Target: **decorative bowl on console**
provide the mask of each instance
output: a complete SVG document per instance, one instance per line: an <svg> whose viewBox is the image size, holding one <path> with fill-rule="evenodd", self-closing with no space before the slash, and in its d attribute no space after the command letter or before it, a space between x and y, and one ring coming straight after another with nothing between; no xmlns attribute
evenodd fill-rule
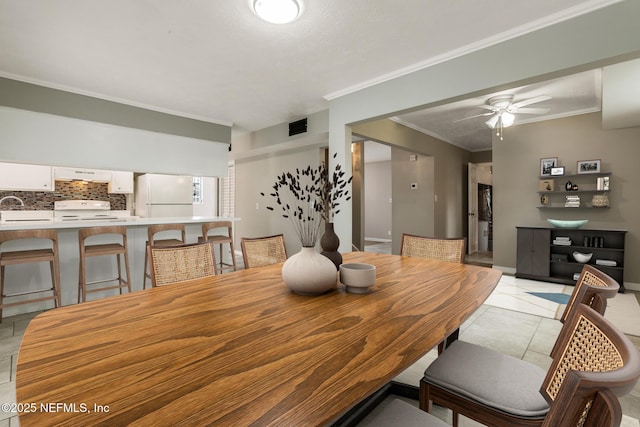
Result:
<svg viewBox="0 0 640 427"><path fill-rule="evenodd" d="M587 220L565 220L547 219L548 222L554 226L558 228L564 228L575 229L579 228L584 225L589 221Z"/></svg>
<svg viewBox="0 0 640 427"><path fill-rule="evenodd" d="M592 257L593 253L583 253L576 251L574 251L572 255L576 262L584 264L585 263L589 262Z"/></svg>

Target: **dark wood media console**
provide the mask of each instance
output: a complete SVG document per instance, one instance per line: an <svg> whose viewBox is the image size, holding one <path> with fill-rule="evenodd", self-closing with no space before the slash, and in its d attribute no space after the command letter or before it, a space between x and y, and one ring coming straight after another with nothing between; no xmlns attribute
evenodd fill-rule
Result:
<svg viewBox="0 0 640 427"><path fill-rule="evenodd" d="M624 292L624 255L626 230L566 229L568 228L517 227L517 250L516 277L538 280L571 285L575 285L574 275L580 272L584 264L574 260L573 252L588 253L593 254L588 263L592 265L614 278L620 285L620 292ZM601 265L604 263L616 265Z"/></svg>

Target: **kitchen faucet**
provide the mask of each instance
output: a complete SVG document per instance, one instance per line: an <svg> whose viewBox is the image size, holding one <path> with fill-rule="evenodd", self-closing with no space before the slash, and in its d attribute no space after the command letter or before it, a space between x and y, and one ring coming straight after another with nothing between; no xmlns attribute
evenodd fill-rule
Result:
<svg viewBox="0 0 640 427"><path fill-rule="evenodd" d="M6 200L10 199L14 199L20 202L20 205L24 207L24 203L23 200L15 196L11 195L10 195L2 198L0 198L0 205Z"/></svg>

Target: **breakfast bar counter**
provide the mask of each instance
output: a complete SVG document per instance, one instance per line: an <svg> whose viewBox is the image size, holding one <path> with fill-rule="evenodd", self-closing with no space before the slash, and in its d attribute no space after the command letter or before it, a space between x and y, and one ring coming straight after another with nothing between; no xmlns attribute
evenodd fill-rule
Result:
<svg viewBox="0 0 640 427"><path fill-rule="evenodd" d="M78 287L79 255L78 230L85 227L108 226L126 226L131 277L131 285L134 292L142 289L145 253L147 238L147 226L157 224L181 223L185 225L187 243L196 243L200 235L202 223L217 221L237 221L239 218L215 217L180 217L146 218L126 216L118 219L81 221L64 221L53 219L46 221L25 221L3 222L0 226L0 231L9 230L38 229L54 229L58 232L62 306L77 303ZM41 283L50 283L49 267L46 263L34 264L12 266L5 271L6 286L9 293L42 288ZM88 277L88 280L97 280L115 277L116 266L114 261L108 258L99 257L88 261L92 262L91 270L97 277ZM5 308L3 316L7 316L53 308L52 301L47 301ZM25 241L7 242L2 250L18 250L34 248L34 242ZM111 292L97 292L91 295L92 300L115 294Z"/></svg>

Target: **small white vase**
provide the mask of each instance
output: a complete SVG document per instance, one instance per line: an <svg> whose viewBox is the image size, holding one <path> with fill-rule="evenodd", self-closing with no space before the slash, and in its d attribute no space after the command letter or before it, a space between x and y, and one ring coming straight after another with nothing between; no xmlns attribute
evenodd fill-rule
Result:
<svg viewBox="0 0 640 427"><path fill-rule="evenodd" d="M287 287L296 293L306 295L317 295L325 293L336 286L337 280L337 273L336 268L332 261L318 252L314 247L303 247L301 251L289 257L282 267L282 275Z"/></svg>

